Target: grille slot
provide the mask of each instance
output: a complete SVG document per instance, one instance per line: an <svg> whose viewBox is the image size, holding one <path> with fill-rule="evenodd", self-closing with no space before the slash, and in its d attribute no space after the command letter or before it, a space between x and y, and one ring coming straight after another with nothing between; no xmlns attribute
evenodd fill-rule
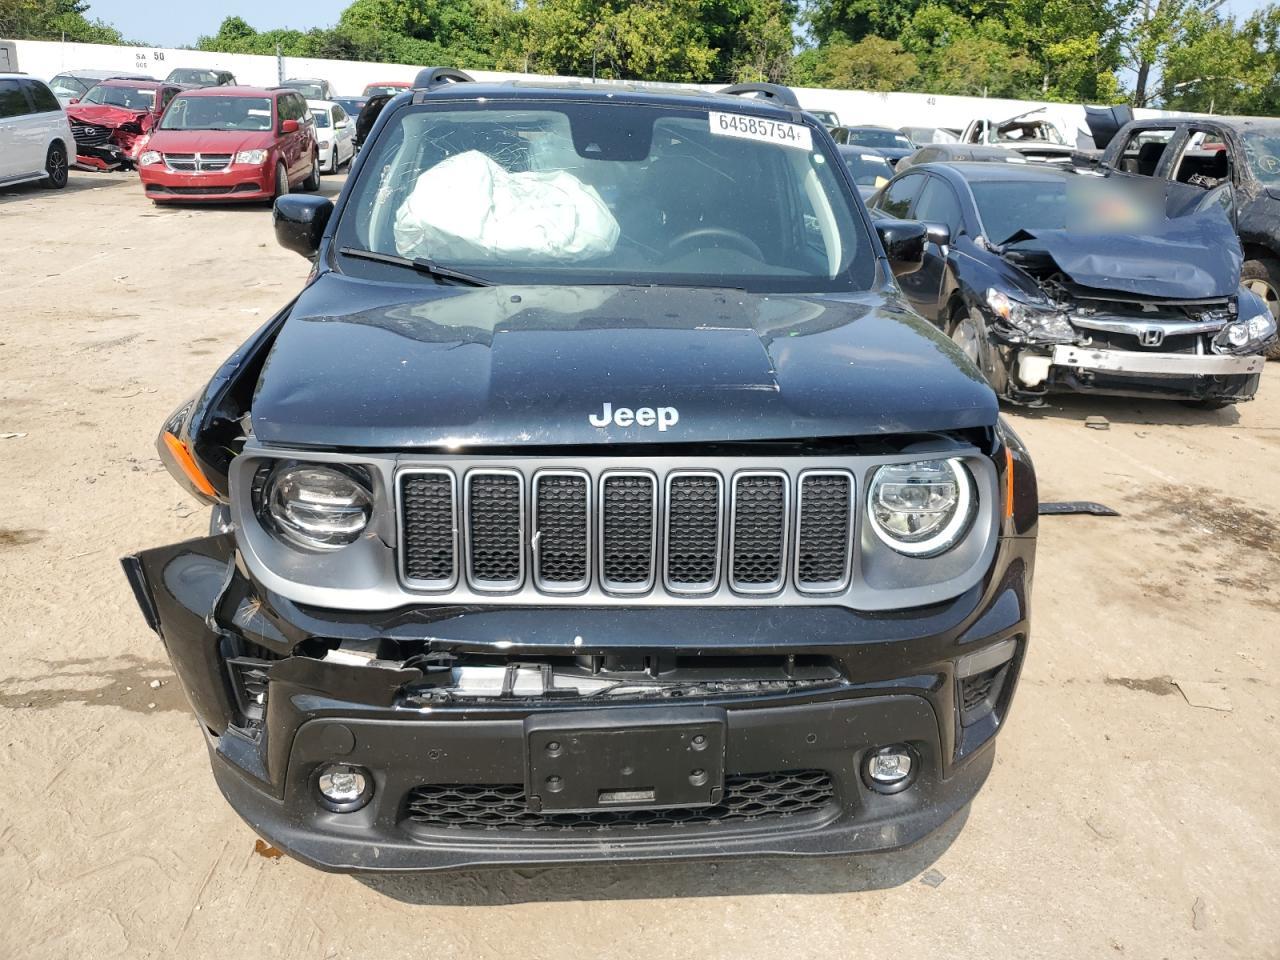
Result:
<svg viewBox="0 0 1280 960"><path fill-rule="evenodd" d="M644 593L652 587L654 580L654 557L656 542L657 485L654 476L646 473L607 473L602 480L600 498L601 582L604 589L616 593Z"/></svg>
<svg viewBox="0 0 1280 960"><path fill-rule="evenodd" d="M719 475L712 473L674 473L667 478L665 535L666 553L664 575L667 588L673 592L698 593L713 591L719 584L722 532L722 485Z"/></svg>
<svg viewBox="0 0 1280 960"><path fill-rule="evenodd" d="M406 800L405 815L408 826L437 830L514 832L527 833L590 833L617 831L642 831L677 827L772 821L788 817L820 814L830 811L836 791L829 773L817 769L728 776L721 803L701 808L657 808L634 810L603 810L584 813L541 813L530 810L522 784L423 785L410 791Z"/></svg>
<svg viewBox="0 0 1280 960"><path fill-rule="evenodd" d="M467 476L467 545L469 581L476 590L498 591L518 589L523 581L524 565L524 496L522 475L514 470L472 471Z"/></svg>
<svg viewBox="0 0 1280 960"><path fill-rule="evenodd" d="M731 561L730 584L739 593L774 593L784 586L784 563L788 508L787 477L780 473L751 472L737 474L734 479L733 512L731 530Z"/></svg>
<svg viewBox="0 0 1280 960"><path fill-rule="evenodd" d="M589 550L589 480L582 472L541 472L535 476L533 511L535 581L539 589L549 592L576 592L587 588L590 579Z"/></svg>
<svg viewBox="0 0 1280 960"><path fill-rule="evenodd" d="M401 520L403 528L402 568L404 577L420 586L435 589L450 589L457 583L457 550L458 546L455 485L452 473L443 470L401 474L399 491Z"/></svg>
<svg viewBox="0 0 1280 960"><path fill-rule="evenodd" d="M801 589L811 592L839 592L846 588L850 581L854 482L851 474L843 471L808 471L800 476L797 509L795 574L797 584Z"/></svg>

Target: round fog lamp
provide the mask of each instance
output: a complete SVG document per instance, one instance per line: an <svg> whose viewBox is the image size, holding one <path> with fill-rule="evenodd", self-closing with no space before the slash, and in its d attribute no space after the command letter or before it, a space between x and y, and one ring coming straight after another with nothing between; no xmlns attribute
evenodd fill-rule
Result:
<svg viewBox="0 0 1280 960"><path fill-rule="evenodd" d="M335 812L350 812L364 806L372 795L372 779L368 772L360 767L338 764L332 764L321 768L316 784L322 805Z"/></svg>
<svg viewBox="0 0 1280 960"><path fill-rule="evenodd" d="M871 788L880 792L892 793L906 788L911 782L916 767L913 750L902 743L878 748L868 753L864 762L864 777Z"/></svg>

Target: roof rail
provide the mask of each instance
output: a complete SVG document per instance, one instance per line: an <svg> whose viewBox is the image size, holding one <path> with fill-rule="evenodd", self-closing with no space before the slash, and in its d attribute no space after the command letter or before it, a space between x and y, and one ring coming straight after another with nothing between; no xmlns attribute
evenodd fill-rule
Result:
<svg viewBox="0 0 1280 960"><path fill-rule="evenodd" d="M717 91L721 94L736 95L761 94L764 99L776 101L781 104L799 109L800 105L794 92L791 88L784 85L762 82L745 83L735 84Z"/></svg>
<svg viewBox="0 0 1280 960"><path fill-rule="evenodd" d="M474 82L473 78L461 70L445 67L429 67L421 70L417 75L412 85L413 90L424 90L443 83Z"/></svg>

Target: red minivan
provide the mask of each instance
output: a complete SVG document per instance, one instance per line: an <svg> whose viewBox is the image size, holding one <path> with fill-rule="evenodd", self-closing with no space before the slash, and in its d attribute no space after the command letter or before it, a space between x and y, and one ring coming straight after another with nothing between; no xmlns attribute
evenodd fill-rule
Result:
<svg viewBox="0 0 1280 960"><path fill-rule="evenodd" d="M293 89L223 86L185 91L172 100L138 159L138 168L146 195L156 203L169 201L270 200L293 189L317 190L320 183L320 163L312 116L304 98Z"/></svg>

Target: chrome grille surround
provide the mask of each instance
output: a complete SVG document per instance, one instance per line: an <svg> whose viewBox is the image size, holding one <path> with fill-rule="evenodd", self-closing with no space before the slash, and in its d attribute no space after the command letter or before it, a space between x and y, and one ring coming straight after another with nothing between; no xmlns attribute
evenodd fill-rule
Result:
<svg viewBox="0 0 1280 960"><path fill-rule="evenodd" d="M945 440L924 441L898 454L826 455L775 454L619 456L603 448L598 456L521 455L483 456L440 453L367 454L285 449L250 441L230 466L231 504L238 545L249 570L264 587L294 601L339 610L388 610L418 603L472 603L493 605L658 607L681 604L711 606L827 605L872 611L931 604L960 594L980 581L998 546L1001 489L992 460L971 446ZM366 534L351 546L324 554L295 550L275 539L256 518L251 503L252 475L265 461L280 458L359 465L368 471L374 483L375 506ZM894 553L877 538L866 521L864 502L871 473L883 464L959 456L975 481L978 504L970 530L955 547L938 557L918 559ZM785 477L788 501L783 583L770 593L740 592L731 585L731 561L727 555L735 476L761 473ZM652 475L658 500L651 583L646 592L611 591L602 580L600 514L602 481L607 475ZM834 472L852 478L851 538L844 585L802 582L797 567L798 505L802 480L808 470L818 475ZM585 477L589 502L587 564L589 583L549 583L539 576L534 544L535 477L567 474ZM466 516L467 477L473 472L513 474L521 478L520 569L517 576L499 583L469 576L471 547ZM457 525L453 584L417 582L406 575L402 478L433 471L453 474ZM666 575L671 558L669 488L675 478L704 475L718 478L717 563L713 585L697 584L693 590Z"/></svg>
<svg viewBox="0 0 1280 960"><path fill-rule="evenodd" d="M525 479L522 473L514 468L495 468L469 469L463 481L463 500L462 523L465 534L465 563L468 583L477 592L510 592L520 589L525 580L527 539ZM517 534L515 548L514 577L487 578L476 573L476 561L482 548L488 552L487 545L476 546L476 516L482 508L474 493L475 483L491 478L511 478L515 480L517 495ZM497 527L501 525L501 517L496 520L487 518L481 526L494 528L480 530L483 538L498 532ZM484 561L494 566L510 566L509 559L496 558ZM498 504L492 509L501 510L506 508L506 504ZM499 546L499 550L509 551L510 547ZM405 550L401 534L401 551Z"/></svg>
<svg viewBox="0 0 1280 960"><path fill-rule="evenodd" d="M809 469L801 472L796 487L796 514L798 519L794 541L794 555L792 563L797 588L807 593L820 594L833 594L842 592L849 587L853 560L852 547L858 497L856 480L849 471L834 469ZM843 558L844 572L842 577L832 580L809 580L803 577L804 561L802 552L809 523L816 522L814 514L805 510L805 488L809 481L832 477L848 482L848 493L846 502L848 535Z"/></svg>
<svg viewBox="0 0 1280 960"><path fill-rule="evenodd" d="M602 474L598 484L598 504L596 512L599 556L598 573L600 583L605 592L614 595L643 594L649 592L654 585L657 559L658 499L659 487L657 477L647 471L609 470ZM609 491L628 481L641 481L649 484L647 535L639 530L622 533L617 535L640 539L639 546L647 545L648 558L643 577L632 578L610 577L610 569L618 573L617 567L637 564L626 559L638 551L634 549L623 550L618 544L610 551L608 514L628 510L628 499L639 500L627 497L625 486L610 498ZM625 518L619 517L620 524Z"/></svg>

